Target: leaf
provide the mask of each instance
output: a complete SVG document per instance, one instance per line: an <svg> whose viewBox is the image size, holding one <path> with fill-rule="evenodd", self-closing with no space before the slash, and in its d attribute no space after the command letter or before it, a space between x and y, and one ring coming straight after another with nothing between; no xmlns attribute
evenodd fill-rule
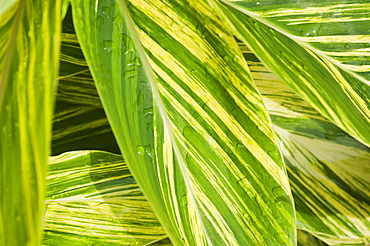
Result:
<svg viewBox="0 0 370 246"><path fill-rule="evenodd" d="M64 19L67 13L70 3L70 1L68 0L62 0L61 10L62 16L61 14L62 18L63 19Z"/></svg>
<svg viewBox="0 0 370 246"><path fill-rule="evenodd" d="M247 47L240 45L241 48L251 70L252 75L262 95L264 102L273 122L275 131L279 134L282 144L282 151L286 162L297 213L297 227L309 232L329 244L348 243L365 243L370 234L370 195L369 191L370 183L367 178L370 173L370 149L355 140L347 134L324 118L297 95L275 75L265 68L261 63Z"/></svg>
<svg viewBox="0 0 370 246"><path fill-rule="evenodd" d="M53 125L52 146L52 155L57 155L67 151L89 149L110 151L116 153L120 152L107 119L101 104L96 88L77 40L76 34L74 34L71 11L69 11L63 23L63 32L61 36L62 43L61 48L59 85L57 94Z"/></svg>
<svg viewBox="0 0 370 246"><path fill-rule="evenodd" d="M152 210L129 171L121 156L99 151L76 151L49 158L48 191L46 200L47 208L45 216L45 231L43 245L50 245L54 246L63 245L148 245L153 242L159 241L167 237Z"/></svg>
<svg viewBox="0 0 370 246"><path fill-rule="evenodd" d="M133 175L141 187L174 245L291 245L295 244L294 210L281 156L258 92L250 79L250 75L233 39L206 1L176 3L172 1L153 2L147 1L133 1L129 4L130 14L123 3L119 5L112 1L76 1L72 2L74 21L79 40L95 81L110 123L116 138ZM137 26L132 23L131 14Z"/></svg>
<svg viewBox="0 0 370 246"><path fill-rule="evenodd" d="M301 246L326 246L328 245L324 243L310 234L311 233L305 232L307 231L298 230L297 232L298 244L296 245Z"/></svg>
<svg viewBox="0 0 370 246"><path fill-rule="evenodd" d="M55 79L57 74L59 49L60 11L60 1L2 1L0 5L0 119L0 194L1 198L0 215L0 245L38 245L41 241L41 227L44 200L47 157L49 156L51 123L55 89Z"/></svg>
<svg viewBox="0 0 370 246"><path fill-rule="evenodd" d="M370 135L366 133L370 131L370 114L369 105L370 91L369 87L370 83L367 79L368 75L360 76L347 69L349 68L324 54L324 49L333 49L339 52L346 43L347 39L351 39L350 35L337 36L335 32L345 34L353 30L366 38L369 33L364 33L364 29L352 29L352 26L340 28L330 29L330 18L318 21L323 30L328 29L331 35L314 39L316 44L312 45L302 42L305 38L299 35L307 33L308 29L301 34L297 33L297 26L292 25L281 27L285 20L279 17L295 13L295 18L304 20L313 11L317 15L326 15L327 8L317 7L331 4L336 5L332 1L322 2L304 1L298 6L293 6L284 1L281 6L276 2L271 2L271 5L263 5L263 7L251 7L251 1L236 1L230 2L223 1L223 12L231 22L230 27L234 28L235 34L249 46L265 64L296 92L324 116L341 128L366 145L370 146ZM348 13L356 14L356 5L349 5ZM259 11L267 11L269 17L265 17ZM332 38L335 42L331 44L327 43ZM342 52L345 57L351 53ZM306 4L312 6L306 10ZM311 26L313 32L318 29ZM355 27L361 22L354 22ZM367 56L364 56L364 60L368 60ZM365 49L364 53L369 52Z"/></svg>

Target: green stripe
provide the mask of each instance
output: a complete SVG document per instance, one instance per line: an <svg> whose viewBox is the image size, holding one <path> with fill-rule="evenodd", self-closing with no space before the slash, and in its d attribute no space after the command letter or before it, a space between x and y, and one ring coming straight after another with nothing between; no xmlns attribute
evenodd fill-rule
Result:
<svg viewBox="0 0 370 246"><path fill-rule="evenodd" d="M121 156L95 151L79 151L66 153L55 157L51 157L49 161L48 186L48 193L46 199L47 210L45 215L44 236L43 245L84 245L88 244L130 245L147 245L167 237L152 210L129 171Z"/></svg>
<svg viewBox="0 0 370 246"><path fill-rule="evenodd" d="M46 167L50 146L50 138L52 114L55 91L55 80L57 75L60 35L60 1L5 1L0 4L0 139L0 237L0 245L40 245L42 232L41 228L44 203Z"/></svg>
<svg viewBox="0 0 370 246"><path fill-rule="evenodd" d="M288 166L288 172L297 211L297 227L314 235L329 244L365 244L369 236L370 216L370 194L369 190L370 184L368 180L369 170L370 149L355 140L323 117L295 93L275 75L264 66L244 44L238 43L250 67L253 78L261 92L264 102L274 124L274 128L281 138L283 144L282 148L284 157ZM298 232L298 244L300 239Z"/></svg>
<svg viewBox="0 0 370 246"><path fill-rule="evenodd" d="M77 33L114 132L130 168L174 244L199 245L247 245L251 244L272 245L280 244L287 245L294 244L295 238L294 221L295 217L284 167L267 114L233 37L214 13L206 1L179 4L173 1L132 1L128 7L136 26L131 21L125 7L115 5L111 2L81 2L76 0L72 2ZM85 28L87 24L96 28Z"/></svg>
<svg viewBox="0 0 370 246"><path fill-rule="evenodd" d="M369 136L365 133L370 130L369 105L370 92L369 87L370 83L366 79L365 73L360 76L351 72L342 64L324 54L324 48L305 43L301 40L312 37L323 38L319 35L307 35L303 38L296 33L297 27L291 26L285 27L282 21L265 18L258 14L256 9L250 8L239 1L237 5L225 2L222 12L229 18L238 37L247 43L262 61L296 92L303 98L311 104L324 116L357 139L365 144L369 145L370 141ZM365 41L367 34L363 28L359 31L355 28L354 33L364 35ZM340 42L345 43L347 39L341 37ZM289 11L286 9L279 9L279 11ZM362 59L366 63L367 56ZM318 26L312 30L319 30ZM320 23L324 29L325 24ZM347 28L349 33L351 28ZM348 31L344 28L343 32ZM338 28L334 29L339 32ZM355 27L359 27L356 23Z"/></svg>

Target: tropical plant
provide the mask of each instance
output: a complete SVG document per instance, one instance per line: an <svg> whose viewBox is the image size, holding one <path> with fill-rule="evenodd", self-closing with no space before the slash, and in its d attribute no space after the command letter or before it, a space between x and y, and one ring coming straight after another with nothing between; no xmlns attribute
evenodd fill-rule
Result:
<svg viewBox="0 0 370 246"><path fill-rule="evenodd" d="M259 0L127 0L73 0L69 1L11 0L0 3L0 245L212 245L364 245L370 243L370 187L368 177L370 170L369 100L370 60L369 1Z"/></svg>

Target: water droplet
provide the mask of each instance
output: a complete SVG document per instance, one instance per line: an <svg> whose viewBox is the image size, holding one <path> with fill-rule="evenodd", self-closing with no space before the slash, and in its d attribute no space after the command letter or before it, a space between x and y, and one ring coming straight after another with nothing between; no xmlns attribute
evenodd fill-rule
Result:
<svg viewBox="0 0 370 246"><path fill-rule="evenodd" d="M276 35L276 31L272 28L269 29L269 30L272 35L275 36Z"/></svg>
<svg viewBox="0 0 370 246"><path fill-rule="evenodd" d="M368 87L367 85L363 84L361 86L361 90L366 91Z"/></svg>
<svg viewBox="0 0 370 246"><path fill-rule="evenodd" d="M149 107L151 108L145 108L144 111L144 117L152 116L153 114L153 107Z"/></svg>
<svg viewBox="0 0 370 246"><path fill-rule="evenodd" d="M197 74L199 72L197 70L193 70L191 71L193 74Z"/></svg>
<svg viewBox="0 0 370 246"><path fill-rule="evenodd" d="M134 79L138 76L138 72L139 73L137 69L133 69L125 71L124 76L125 80Z"/></svg>
<svg viewBox="0 0 370 246"><path fill-rule="evenodd" d="M152 158L152 149L149 145L145 147L145 152L149 158Z"/></svg>
<svg viewBox="0 0 370 246"><path fill-rule="evenodd" d="M290 198L280 186L277 186L272 189L274 190L272 190L276 198L275 197L274 204L277 206L284 206L282 207L290 206L291 203Z"/></svg>
<svg viewBox="0 0 370 246"><path fill-rule="evenodd" d="M188 197L186 194L182 196L180 200L180 205L183 206L187 206L188 204Z"/></svg>
<svg viewBox="0 0 370 246"><path fill-rule="evenodd" d="M229 56L225 56L224 58L225 62L230 63L232 62L232 58Z"/></svg>
<svg viewBox="0 0 370 246"><path fill-rule="evenodd" d="M139 146L141 145L137 146L137 152L139 156L143 156L145 153L145 149L141 146Z"/></svg>
<svg viewBox="0 0 370 246"><path fill-rule="evenodd" d="M97 18L96 16L96 24L99 29L100 32L102 30L102 26L104 22L104 18L102 16L98 16Z"/></svg>
<svg viewBox="0 0 370 246"><path fill-rule="evenodd" d="M251 217L249 213L243 213L243 217L247 220L250 221L251 219Z"/></svg>
<svg viewBox="0 0 370 246"><path fill-rule="evenodd" d="M128 50L123 54L127 55L131 54L135 54L135 50L134 49L130 49Z"/></svg>
<svg viewBox="0 0 370 246"><path fill-rule="evenodd" d="M274 238L275 238L277 242L287 245L289 241L289 237L283 230L279 229L274 233Z"/></svg>
<svg viewBox="0 0 370 246"><path fill-rule="evenodd" d="M102 13L108 17L106 18L110 18L111 17L110 14L110 9L111 11L110 7L106 6L104 7L102 7Z"/></svg>
<svg viewBox="0 0 370 246"><path fill-rule="evenodd" d="M233 59L234 62L239 62L241 59L242 58L238 55L235 55Z"/></svg>
<svg viewBox="0 0 370 246"><path fill-rule="evenodd" d="M237 148L243 148L245 146L241 143L239 143L235 146L237 146Z"/></svg>
<svg viewBox="0 0 370 246"><path fill-rule="evenodd" d="M106 53L111 53L113 49L113 42L110 40L107 40L103 41L103 47L104 51L108 52Z"/></svg>

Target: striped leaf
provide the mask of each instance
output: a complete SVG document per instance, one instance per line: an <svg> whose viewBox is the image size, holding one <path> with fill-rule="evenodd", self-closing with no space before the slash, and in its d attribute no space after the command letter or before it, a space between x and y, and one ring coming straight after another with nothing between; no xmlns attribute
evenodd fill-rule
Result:
<svg viewBox="0 0 370 246"><path fill-rule="evenodd" d="M67 151L88 149L109 151L116 153L120 152L107 119L102 106L92 78L74 32L71 12L69 12L63 22L63 31L61 38L60 74L56 102L53 124L52 145L52 155L57 155Z"/></svg>
<svg viewBox="0 0 370 246"><path fill-rule="evenodd" d="M51 157L49 161L49 170L47 182L48 192L46 200L45 229L43 245L57 246L62 245L80 246L85 245L151 245L160 241L167 237L155 216L153 211L129 171L121 156L97 151L77 151L63 154L55 157Z"/></svg>
<svg viewBox="0 0 370 246"><path fill-rule="evenodd" d="M133 175L140 185L164 228L175 245L295 245L295 216L283 161L259 94L251 80L250 75L233 38L206 1L177 2L173 1L131 1L128 10L124 4L113 1L85 1L73 0L72 4L75 26L81 46L90 68L109 120L121 149Z"/></svg>
<svg viewBox="0 0 370 246"><path fill-rule="evenodd" d="M0 168L0 245L8 246L21 245L40 245L42 233L41 229L45 191L46 167L50 147L51 123L54 98L54 88L57 71L59 48L60 10L60 1L42 1L38 0L28 1L21 0L17 1L1 1L0 6Z"/></svg>
<svg viewBox="0 0 370 246"><path fill-rule="evenodd" d="M263 66L251 51L241 44L241 48L251 70L252 75L262 95L264 102L273 122L275 130L279 135L283 143L282 149L287 165L288 173L297 212L297 227L303 230L308 231L330 245L339 244L350 244L363 245L367 243L370 237L370 183L368 179L370 172L370 149L353 139L347 134L324 118L297 95L275 75Z"/></svg>
<svg viewBox="0 0 370 246"><path fill-rule="evenodd" d="M289 1L244 1L223 1L223 12L231 23L230 27L234 28L235 34L242 40L248 44L261 60L298 94L312 105L325 117L366 145L370 146L370 118L369 101L370 97L369 66L369 38L368 19L363 19L363 14L368 4L357 3L340 6L339 1L299 1L299 4L293 4ZM346 18L350 18L350 24L343 22Z"/></svg>
<svg viewBox="0 0 370 246"><path fill-rule="evenodd" d="M326 246L328 245L324 243L310 234L311 233L305 232L307 231L298 230L297 233L298 242L297 243L298 246Z"/></svg>

